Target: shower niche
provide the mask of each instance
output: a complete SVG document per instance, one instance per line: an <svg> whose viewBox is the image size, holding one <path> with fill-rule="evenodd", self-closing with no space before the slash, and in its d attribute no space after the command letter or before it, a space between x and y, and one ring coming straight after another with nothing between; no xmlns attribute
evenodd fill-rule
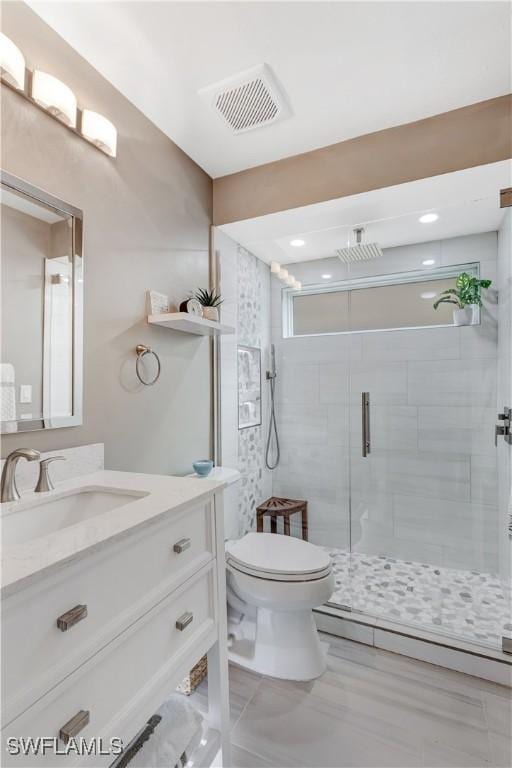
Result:
<svg viewBox="0 0 512 768"><path fill-rule="evenodd" d="M253 347L238 345L237 350L238 382L238 430L261 425L261 349Z"/></svg>

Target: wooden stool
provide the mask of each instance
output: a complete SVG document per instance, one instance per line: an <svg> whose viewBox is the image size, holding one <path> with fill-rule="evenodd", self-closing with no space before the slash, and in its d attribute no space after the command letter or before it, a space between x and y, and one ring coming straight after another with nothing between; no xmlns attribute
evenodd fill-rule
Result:
<svg viewBox="0 0 512 768"><path fill-rule="evenodd" d="M257 507L257 532L263 532L264 528L264 517L267 516L271 518L271 533L277 533L277 517L283 517L283 531L285 535L290 535L290 515L297 513L301 513L302 532L302 539L308 541L308 502L304 500L296 500L278 497L271 497Z"/></svg>

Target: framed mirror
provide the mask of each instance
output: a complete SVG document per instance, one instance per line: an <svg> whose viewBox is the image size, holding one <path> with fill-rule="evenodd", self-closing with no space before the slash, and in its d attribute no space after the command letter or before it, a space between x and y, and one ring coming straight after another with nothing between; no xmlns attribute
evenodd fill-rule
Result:
<svg viewBox="0 0 512 768"><path fill-rule="evenodd" d="M239 345L237 349L238 367L238 429L242 429L261 425L261 352L259 348Z"/></svg>
<svg viewBox="0 0 512 768"><path fill-rule="evenodd" d="M74 426L82 423L83 307L83 214L80 210L22 180L1 171L1 252L2 256L0 362L0 424L2 434Z"/></svg>

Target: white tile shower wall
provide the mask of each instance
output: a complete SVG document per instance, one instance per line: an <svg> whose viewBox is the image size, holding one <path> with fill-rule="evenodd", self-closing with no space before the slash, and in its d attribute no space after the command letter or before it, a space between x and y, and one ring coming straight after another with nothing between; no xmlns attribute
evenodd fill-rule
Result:
<svg viewBox="0 0 512 768"><path fill-rule="evenodd" d="M256 506L272 494L272 476L265 466L265 444L268 422L268 386L264 374L269 365L270 343L270 274L268 266L221 232L216 233L216 245L220 257L221 289L224 299L222 317L224 321L235 326L237 332L232 336L221 337L221 412L222 464L237 467L241 474L241 479L226 502L226 538L237 538L255 528ZM262 364L262 425L238 430L238 396L237 345L242 345L260 348Z"/></svg>
<svg viewBox="0 0 512 768"><path fill-rule="evenodd" d="M451 327L283 339L281 324L281 285L273 279L273 340L278 350L278 415L283 457L274 477L274 493L309 499L310 541L329 546L352 546L354 550L447 566L496 572L498 568L499 526L496 484L496 456L493 441L497 383L496 364L497 352L496 293L489 291L480 327ZM346 266L335 259L292 265L293 274L305 284L317 282L324 271L338 278L380 273L389 272L421 268L421 260L432 256L442 265L481 261L481 275L496 280L497 233L484 234L385 250L383 260ZM372 452L369 458L361 458L361 391L371 392Z"/></svg>

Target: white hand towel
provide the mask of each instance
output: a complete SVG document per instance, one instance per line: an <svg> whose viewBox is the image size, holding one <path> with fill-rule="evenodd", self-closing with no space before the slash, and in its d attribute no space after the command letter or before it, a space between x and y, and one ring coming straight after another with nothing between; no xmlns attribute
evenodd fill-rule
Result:
<svg viewBox="0 0 512 768"><path fill-rule="evenodd" d="M151 736L130 762L129 768L173 768L178 765L182 754L189 749L191 745L200 743L196 736L201 735L203 717L187 700L183 695L173 694L158 710L156 714L160 715L162 719Z"/></svg>

